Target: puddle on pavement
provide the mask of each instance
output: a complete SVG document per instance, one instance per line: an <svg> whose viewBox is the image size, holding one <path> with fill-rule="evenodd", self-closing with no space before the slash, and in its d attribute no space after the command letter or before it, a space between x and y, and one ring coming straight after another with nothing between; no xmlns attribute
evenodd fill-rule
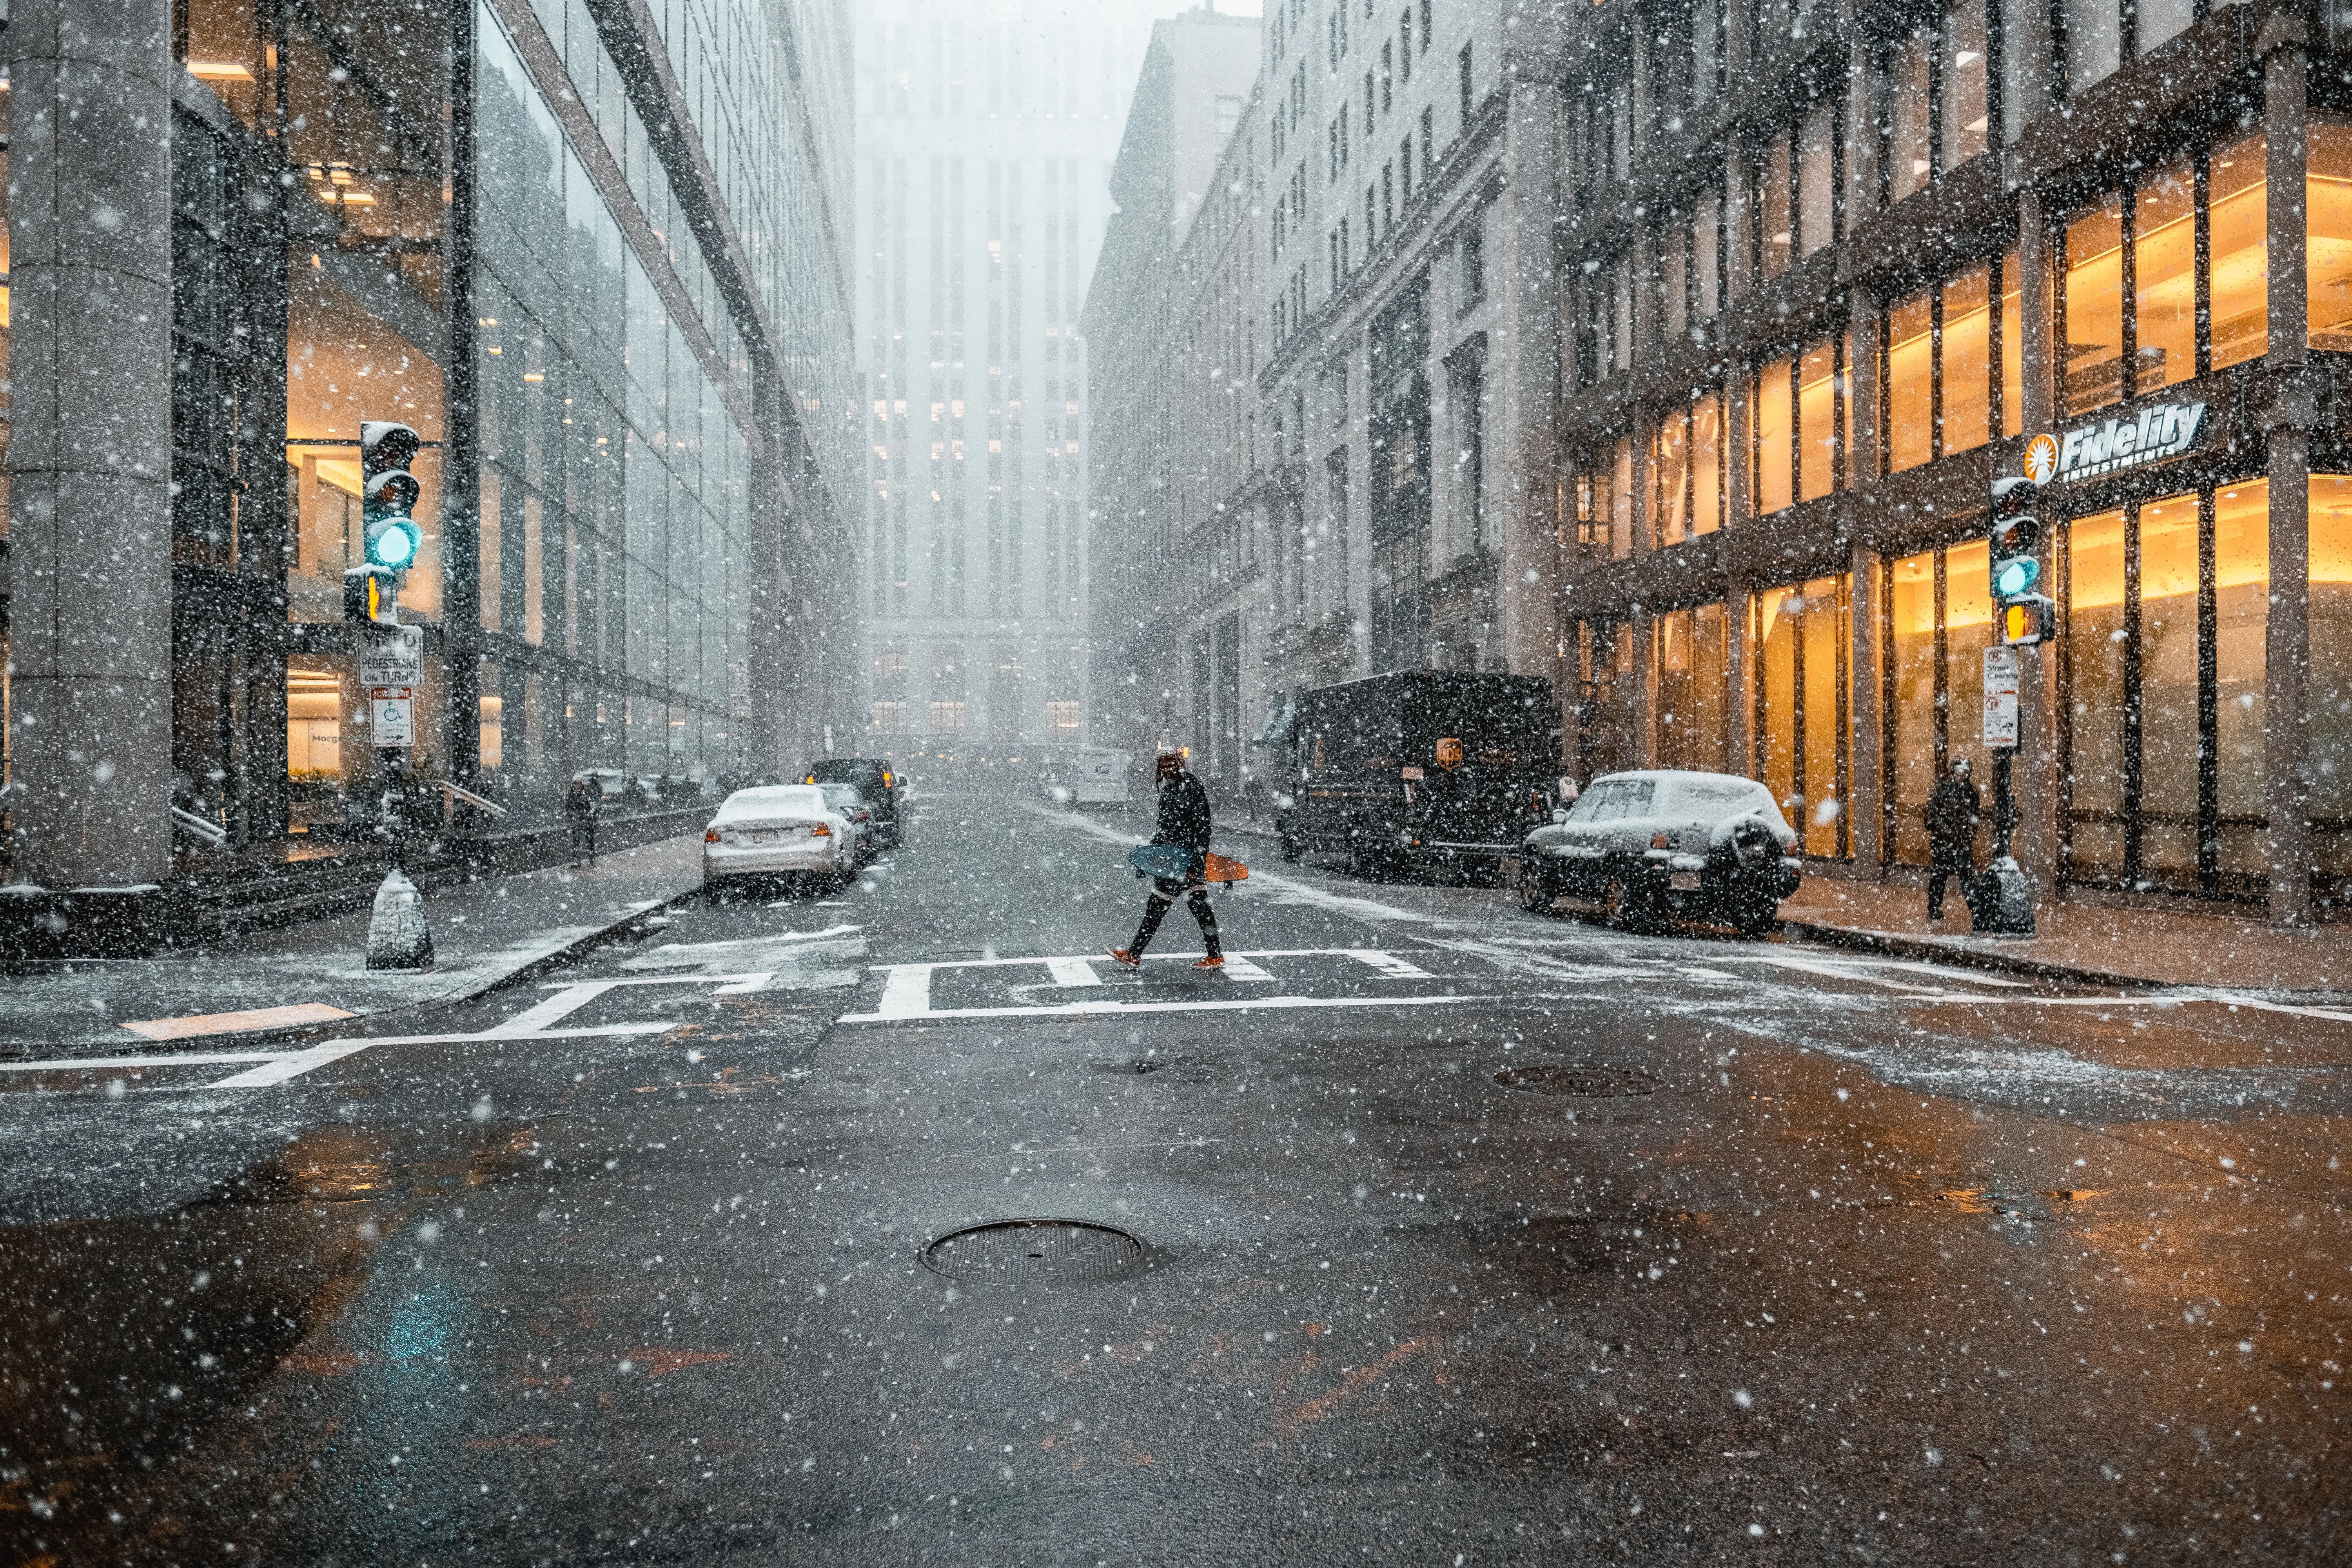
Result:
<svg viewBox="0 0 2352 1568"><path fill-rule="evenodd" d="M367 1284L373 1255L414 1210L537 1166L535 1133L529 1128L487 1125L465 1129L468 1143L431 1161L393 1161L387 1133L340 1125L317 1128L194 1203L160 1215L0 1226L0 1289L11 1304L14 1325L0 1344L0 1557L23 1563L179 1554L184 1521L145 1512L145 1500L184 1497L210 1481L166 1484L149 1476L179 1465L218 1464L239 1446L217 1429L257 1401L280 1372L316 1370L303 1350Z"/></svg>

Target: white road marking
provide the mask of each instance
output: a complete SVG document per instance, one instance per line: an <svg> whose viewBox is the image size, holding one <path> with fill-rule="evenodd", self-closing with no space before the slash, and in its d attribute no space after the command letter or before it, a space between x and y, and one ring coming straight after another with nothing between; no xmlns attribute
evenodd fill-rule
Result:
<svg viewBox="0 0 2352 1568"><path fill-rule="evenodd" d="M209 1052L49 1059L27 1061L0 1061L0 1071L29 1072L48 1071L134 1069L159 1067L212 1065L236 1062L276 1060L282 1053L263 1051Z"/></svg>
<svg viewBox="0 0 2352 1568"><path fill-rule="evenodd" d="M1112 1000L1050 1005L925 1010L920 1012L842 1015L838 1023L903 1021L910 1018L948 1019L1059 1016L1071 1016L1140 1013L1263 1009L1382 1007L1465 1003L1483 998L1457 994L1432 996L1345 997L1323 998L1293 996L1157 1003L1135 1003Z"/></svg>
<svg viewBox="0 0 2352 1568"><path fill-rule="evenodd" d="M921 1016L929 1012L929 979L934 964L887 965L887 976L875 1018L887 1018Z"/></svg>
<svg viewBox="0 0 2352 1568"><path fill-rule="evenodd" d="M772 976L762 972L713 975L684 974L605 978L549 985L556 993L484 1031L347 1037L289 1051L199 1052L0 1062L0 1071L53 1072L163 1068L251 1063L231 1077L197 1085L153 1086L158 1088L247 1089L275 1087L358 1052L384 1046L515 1043L579 1038L658 1036L680 1026L677 1021L630 1021L569 1027L559 1022L611 989L621 986L673 984L712 985L711 995L740 994L756 990Z"/></svg>
<svg viewBox="0 0 2352 1568"><path fill-rule="evenodd" d="M933 1009L930 1005L930 981L934 971L1045 966L1055 986L1097 988L1104 984L1091 955L1036 955L872 966L887 975L876 1013L844 1016L842 1023L935 1016L998 1016L1045 1012L1124 1010L1134 1005L1109 1002L1043 1005L1006 1009ZM1326 956L1346 957L1374 970L1382 979L1433 979L1433 975L1394 954L1373 949L1304 949L1229 952L1221 976L1227 981L1272 984L1276 977L1253 960L1260 958ZM1188 956L1171 955L1159 961L1163 965L1192 962ZM1172 1004L1148 1006L1190 1005Z"/></svg>
<svg viewBox="0 0 2352 1568"><path fill-rule="evenodd" d="M1377 950L1354 949L1346 951L1348 956L1373 969L1385 978L1402 979L1433 979L1429 973L1392 954Z"/></svg>
<svg viewBox="0 0 2352 1568"><path fill-rule="evenodd" d="M1101 977L1095 972L1090 960L1083 958L1056 957L1045 960L1054 985L1065 987L1099 986L1102 983Z"/></svg>
<svg viewBox="0 0 2352 1568"><path fill-rule="evenodd" d="M1193 1148L1225 1143L1228 1140L1201 1137L1176 1141L1146 1142L1089 1145L1075 1145L1030 1148L1016 1143L1006 1152L1020 1155L1052 1154L1065 1152L1090 1152L1103 1151L1159 1148ZM974 1156L978 1157L999 1158L1003 1156Z"/></svg>

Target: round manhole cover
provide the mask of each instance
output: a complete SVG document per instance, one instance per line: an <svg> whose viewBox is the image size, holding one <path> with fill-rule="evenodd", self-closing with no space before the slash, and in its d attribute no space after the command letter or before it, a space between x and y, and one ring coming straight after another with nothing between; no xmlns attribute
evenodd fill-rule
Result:
<svg viewBox="0 0 2352 1568"><path fill-rule="evenodd" d="M1649 1095L1660 1087L1659 1080L1641 1072L1562 1065L1531 1065L1503 1069L1495 1075L1495 1081L1507 1088L1549 1095L1601 1098Z"/></svg>
<svg viewBox="0 0 2352 1568"><path fill-rule="evenodd" d="M1031 1282L1094 1283L1118 1279L1142 1260L1143 1244L1129 1234L1109 1226L1068 1220L1015 1220L974 1226L940 1238L925 1248L921 1260L933 1271L962 1282L1021 1286Z"/></svg>

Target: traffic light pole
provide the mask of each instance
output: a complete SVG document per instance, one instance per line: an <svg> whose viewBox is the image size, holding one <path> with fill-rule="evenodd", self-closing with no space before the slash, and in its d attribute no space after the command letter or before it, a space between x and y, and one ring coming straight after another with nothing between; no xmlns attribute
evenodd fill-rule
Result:
<svg viewBox="0 0 2352 1568"><path fill-rule="evenodd" d="M2019 816L2013 784L2014 759L2025 744L2032 703L2025 701L2024 649L2037 645L2049 627L2049 602L2033 592L2039 578L2040 521L2030 515L2003 515L2003 506L2033 498L2039 488L2027 479L1999 479L1993 482L1989 560L1996 641L1985 653L1986 742L1995 750L1995 852L1970 908L1976 932L1988 935L2032 936L2036 929L2031 886L2014 855L2014 834Z"/></svg>

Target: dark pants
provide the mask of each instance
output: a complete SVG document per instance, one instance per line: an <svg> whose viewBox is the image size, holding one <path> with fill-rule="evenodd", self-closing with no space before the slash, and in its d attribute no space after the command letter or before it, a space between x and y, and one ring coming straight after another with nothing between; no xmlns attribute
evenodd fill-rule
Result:
<svg viewBox="0 0 2352 1568"><path fill-rule="evenodd" d="M1167 912L1178 898L1186 894L1188 884L1162 879L1155 880L1139 925L1128 951L1139 960ZM1213 957L1222 954L1215 918L1205 885L1196 882L1189 884L1188 906L1200 925L1207 954Z"/></svg>
<svg viewBox="0 0 2352 1568"><path fill-rule="evenodd" d="M1945 884L1948 877L1958 879L1963 904L1968 902L1970 884L1976 873L1971 856L1958 852L1948 853L1937 851L1933 854L1927 885L1927 911L1930 921L1942 919Z"/></svg>
<svg viewBox="0 0 2352 1568"><path fill-rule="evenodd" d="M593 859L595 855L595 820L592 817L573 818L570 826L570 847L575 858Z"/></svg>

